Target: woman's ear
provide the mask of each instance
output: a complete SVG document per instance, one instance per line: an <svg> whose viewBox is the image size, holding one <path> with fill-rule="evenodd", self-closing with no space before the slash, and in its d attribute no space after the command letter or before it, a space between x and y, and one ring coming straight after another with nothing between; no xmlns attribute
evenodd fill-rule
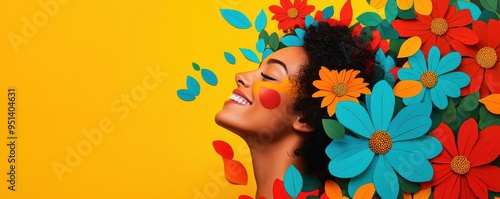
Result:
<svg viewBox="0 0 500 199"><path fill-rule="evenodd" d="M301 121L301 117L297 116L295 116L292 127L293 125L294 130L305 133L307 133L311 132L315 129L311 127L306 123Z"/></svg>

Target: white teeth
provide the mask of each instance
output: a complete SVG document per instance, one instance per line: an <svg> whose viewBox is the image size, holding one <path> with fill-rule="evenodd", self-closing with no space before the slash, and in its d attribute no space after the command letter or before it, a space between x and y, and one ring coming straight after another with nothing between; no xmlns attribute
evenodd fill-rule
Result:
<svg viewBox="0 0 500 199"><path fill-rule="evenodd" d="M230 97L230 99L240 104L245 105L250 105L250 103L244 98L236 94L232 94Z"/></svg>

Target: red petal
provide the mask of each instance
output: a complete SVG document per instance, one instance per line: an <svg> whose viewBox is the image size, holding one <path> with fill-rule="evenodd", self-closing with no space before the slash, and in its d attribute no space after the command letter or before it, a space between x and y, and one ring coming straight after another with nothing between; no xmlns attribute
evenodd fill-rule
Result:
<svg viewBox="0 0 500 199"><path fill-rule="evenodd" d="M426 58L429 51L432 46L436 45L436 43L438 36L437 36L434 34L432 32L427 40L422 40L423 44L422 42L421 50L424 54Z"/></svg>
<svg viewBox="0 0 500 199"><path fill-rule="evenodd" d="M280 7L276 5L273 5L269 7L269 10L274 13L279 14L286 14L287 11Z"/></svg>
<svg viewBox="0 0 500 199"><path fill-rule="evenodd" d="M488 198L488 189L485 183L477 176L470 172L464 177L466 177L468 186L469 186L473 193L471 198L474 198L474 195L479 198ZM474 170L473 168L471 171Z"/></svg>
<svg viewBox="0 0 500 199"><path fill-rule="evenodd" d="M470 153L471 152L478 137L478 125L476 121L472 118L471 118L467 120L461 125L461 126L459 130L458 137L458 148L459 154L464 156L469 157Z"/></svg>
<svg viewBox="0 0 500 199"><path fill-rule="evenodd" d="M246 185L248 181L248 175L245 167L239 162L235 160L223 158L224 162L224 165L225 175L228 181L235 184L242 185Z"/></svg>
<svg viewBox="0 0 500 199"><path fill-rule="evenodd" d="M289 29L288 26L288 24L290 20L289 19L285 19L287 20L279 21L278 26L278 28L284 31L288 29Z"/></svg>
<svg viewBox="0 0 500 199"><path fill-rule="evenodd" d="M459 71L465 72L471 78L471 82L470 83L467 87L470 91L471 93L476 92L478 91L480 87L483 80L484 69L481 68L477 63L475 59L476 58L463 58L461 63L459 67L456 69Z"/></svg>
<svg viewBox="0 0 500 199"><path fill-rule="evenodd" d="M476 49L475 51L475 46L467 46L460 42L460 41L454 39L450 39L449 42L452 48L456 51L460 52L461 55L465 57L475 57L477 53ZM481 39L480 40L481 42Z"/></svg>
<svg viewBox="0 0 500 199"><path fill-rule="evenodd" d="M448 8L448 9L444 17L443 18L447 20L456 13L456 8L455 6L451 6L449 7Z"/></svg>
<svg viewBox="0 0 500 199"><path fill-rule="evenodd" d="M498 147L498 143L500 143L500 136L498 136L500 130L500 126L494 125L486 128L481 131L479 135L478 139L468 159L471 163L471 167L475 167L483 165L491 162L497 158L500 154L500 147Z"/></svg>
<svg viewBox="0 0 500 199"><path fill-rule="evenodd" d="M498 20L489 20L488 25L488 35L490 35L487 40L489 48L490 47L497 48L500 44L500 37L497 36L500 34L500 21Z"/></svg>
<svg viewBox="0 0 500 199"><path fill-rule="evenodd" d="M500 77L499 79L500 71L500 63L498 60L496 64L494 67L485 70L484 80L488 86L489 89L491 93L500 93ZM500 56L500 52L497 52L497 58L499 54Z"/></svg>
<svg viewBox="0 0 500 199"><path fill-rule="evenodd" d="M296 18L295 22L299 27L304 29L305 27L305 20L302 18Z"/></svg>
<svg viewBox="0 0 500 199"><path fill-rule="evenodd" d="M234 155L234 152L232 148L229 144L224 141L221 140L217 140L212 142L213 146L216 152L224 158L229 159L233 159Z"/></svg>
<svg viewBox="0 0 500 199"><path fill-rule="evenodd" d="M420 189L426 189L426 188L441 184L444 181L448 180L452 175L457 175L453 172L452 171L450 166L448 162L448 164L432 164L433 170L434 170L434 174L432 180L428 182L420 183L422 184L422 188Z"/></svg>
<svg viewBox="0 0 500 199"><path fill-rule="evenodd" d="M443 150L439 155L431 160L431 163L444 164L449 164L451 161L453 157L445 150Z"/></svg>
<svg viewBox="0 0 500 199"><path fill-rule="evenodd" d="M314 18L316 21L321 21L323 17L323 12L320 10L318 10L315 15Z"/></svg>
<svg viewBox="0 0 500 199"><path fill-rule="evenodd" d="M436 43L436 45L439 49L441 53L441 55L445 55L450 53L451 49L450 51L450 47L449 45L443 36L437 36Z"/></svg>
<svg viewBox="0 0 500 199"><path fill-rule="evenodd" d="M449 2L450 1L437 0L433 0L433 10L431 14L432 17L435 18L444 18L444 16L448 10Z"/></svg>
<svg viewBox="0 0 500 199"><path fill-rule="evenodd" d="M318 189L308 192L300 192L298 196L297 195L297 199L307 199L309 195L310 196L318 196L319 192L319 190Z"/></svg>
<svg viewBox="0 0 500 199"><path fill-rule="evenodd" d="M382 40L379 45L379 46L383 51L384 53L388 53L386 52L390 49L389 42L388 44L387 40ZM395 75L396 79L397 81L397 75Z"/></svg>
<svg viewBox="0 0 500 199"><path fill-rule="evenodd" d="M480 20L476 20L478 21L474 21L472 25L472 29L480 39L480 40L478 43L479 46L484 47L482 46L487 46L488 36L488 32L487 27L488 27L486 23Z"/></svg>
<svg viewBox="0 0 500 199"><path fill-rule="evenodd" d="M254 199L252 197L245 195L241 195L237 198L240 199Z"/></svg>
<svg viewBox="0 0 500 199"><path fill-rule="evenodd" d="M476 197L473 191L470 186L470 182L467 182L467 178L463 176L460 176L460 197L458 198L463 199L469 199L476 198Z"/></svg>
<svg viewBox="0 0 500 199"><path fill-rule="evenodd" d="M432 131L432 135L438 139L441 143L443 145L444 149L448 151L453 157L458 155L458 153L455 144L455 140L454 135L451 129L446 124L442 123L436 128L436 129Z"/></svg>
<svg viewBox="0 0 500 199"><path fill-rule="evenodd" d="M351 0L347 0L345 4L343 6L340 13L340 20L341 24L348 26L350 25L352 20L353 14L352 6L351 4Z"/></svg>
<svg viewBox="0 0 500 199"><path fill-rule="evenodd" d="M307 0L303 1L299 0L294 0L293 6L298 10L303 9L306 5L307 7Z"/></svg>
<svg viewBox="0 0 500 199"><path fill-rule="evenodd" d="M491 94L491 93L488 88L488 86L487 86L485 81L483 81L479 91L480 93L480 98L483 98Z"/></svg>
<svg viewBox="0 0 500 199"><path fill-rule="evenodd" d="M314 11L315 7L313 6L306 6L308 7L303 8L305 9L299 10L299 16L302 18L304 18L312 12Z"/></svg>
<svg viewBox="0 0 500 199"><path fill-rule="evenodd" d="M475 32L468 28L464 27L458 27L456 28L452 28L447 31L446 34L454 39L455 39L463 43L468 45L472 45L476 44L479 40L478 34L477 36L475 33Z"/></svg>
<svg viewBox="0 0 500 199"><path fill-rule="evenodd" d="M284 184L282 180L277 179L274 181L273 188L273 198L278 199L291 199L291 197L287 194L285 189L284 188Z"/></svg>
<svg viewBox="0 0 500 199"><path fill-rule="evenodd" d="M450 28L467 26L473 22L470 11L467 9L463 9L465 10L461 10L456 13L452 15L447 19L448 27Z"/></svg>
<svg viewBox="0 0 500 199"><path fill-rule="evenodd" d="M417 15L417 18L416 19L422 22L427 24L431 24L431 23L433 20L434 19L430 16L421 15Z"/></svg>
<svg viewBox="0 0 500 199"><path fill-rule="evenodd" d="M417 35L421 35L426 34L430 32L430 24L424 23L420 21L416 20L394 20L392 23L393 28L396 29L401 37L409 37Z"/></svg>
<svg viewBox="0 0 500 199"><path fill-rule="evenodd" d="M362 29L362 26L361 25L357 25L352 31L351 36L354 36L359 37L361 33Z"/></svg>
<svg viewBox="0 0 500 199"><path fill-rule="evenodd" d="M373 50L380 44L381 40L381 36L379 31L373 30L372 32L372 36L373 36L371 41L370 42L371 49Z"/></svg>
<svg viewBox="0 0 500 199"><path fill-rule="evenodd" d="M460 193L460 180L458 176L459 175L451 175L449 179L445 181L444 181L436 186L434 192L434 198L458 198Z"/></svg>
<svg viewBox="0 0 500 199"><path fill-rule="evenodd" d="M286 10L287 10L293 7L293 6L290 0L280 0L280 3L282 7Z"/></svg>
<svg viewBox="0 0 500 199"><path fill-rule="evenodd" d="M486 165L481 167L471 168L471 169L467 175L472 175L478 178L483 182L485 183L489 190L496 192L500 192L500 180L497 179L500 175L500 167L499 167L492 165Z"/></svg>

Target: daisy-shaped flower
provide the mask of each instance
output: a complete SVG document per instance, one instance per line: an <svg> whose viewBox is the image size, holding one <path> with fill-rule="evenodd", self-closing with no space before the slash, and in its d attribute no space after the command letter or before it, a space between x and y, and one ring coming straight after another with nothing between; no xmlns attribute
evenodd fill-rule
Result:
<svg viewBox="0 0 500 199"><path fill-rule="evenodd" d="M278 28L284 31L296 29L295 28L297 25L301 28L305 28L305 17L314 11L315 7L311 5L307 5L307 0L294 0L294 3L292 4L291 0L280 0L281 7L275 5L269 6L269 10L274 13L273 20L279 21Z"/></svg>
<svg viewBox="0 0 500 199"><path fill-rule="evenodd" d="M473 22L472 30L478 35L480 39L477 45L473 46L466 46L459 43L452 43L452 46L460 52L464 57L461 64L457 70L467 73L471 78L470 85L462 89L461 95L464 96L475 92L480 91L481 99L491 93L500 93L500 80L498 77L500 74L500 60L497 58L500 57L500 38L497 36L500 35L500 20L490 20L487 24L480 20Z"/></svg>
<svg viewBox="0 0 500 199"><path fill-rule="evenodd" d="M313 83L314 86L320 90L316 92L312 95L313 98L324 97L321 104L321 108L328 106L327 107L327 111L330 117L334 115L336 110L336 106L338 102L346 100L354 101L359 103L358 98L362 94L371 94L370 90L366 87L369 83L365 83L363 78L356 78L360 71L351 69L346 71L345 68L339 72L336 70L329 71L326 67L321 67L319 74L321 80L315 80Z"/></svg>
<svg viewBox="0 0 500 199"><path fill-rule="evenodd" d="M498 178L500 175L500 168L495 165L486 165L496 159L500 154L500 147L497 146L500 141L500 126L493 125L484 129L478 134L478 123L472 118L465 121L459 129L457 146L454 135L451 129L446 125L442 123L432 132L443 145L444 149L440 155L431 160L435 174L430 182L422 183L422 188L435 186L434 194L434 198L488 198L488 190L496 192L500 192L500 182Z"/></svg>
<svg viewBox="0 0 500 199"><path fill-rule="evenodd" d="M472 45L477 43L479 39L477 35L473 31L466 27L465 27L473 22L470 11L467 9L461 10L457 12L454 6L449 7L449 0L433 0L433 9L430 16L426 16L418 14L416 19L408 20L394 20L392 25L398 32L401 37L407 37L418 36L422 41L422 45L421 49L427 56L429 49L433 46L438 46L441 51L445 54L447 54L451 51L449 42L459 42L468 45Z"/></svg>
<svg viewBox="0 0 500 199"><path fill-rule="evenodd" d="M432 108L429 104L421 103L410 105L400 110L393 119L393 114L395 106L395 97L391 87L386 81L382 80L374 86L371 97L367 95L367 109L358 103L347 101L338 103L336 115L340 123L359 137L354 137L346 135L344 139L333 140L326 148L326 153L331 160L329 164L329 170L332 175L342 178L351 178L348 188L351 196L361 185L373 182L378 193L382 198L387 199L397 198L400 188L396 172L408 181L417 182L423 182L431 180L433 175L432 167L428 160L438 155L442 151L442 146L436 138L426 135L432 123L430 116Z"/></svg>
<svg viewBox="0 0 500 199"><path fill-rule="evenodd" d="M420 50L414 55L408 58L411 68L403 68L398 71L398 77L402 80L411 80L420 81L422 85L422 90L417 96L402 99L406 105L423 102L433 103L437 107L444 110L448 104L448 96L453 98L460 97L460 89L468 85L470 81L470 79L468 75L462 72L452 72L460 65L461 55L457 52L453 52L446 55L440 59L440 50L435 46L430 49L427 64L423 54Z"/></svg>

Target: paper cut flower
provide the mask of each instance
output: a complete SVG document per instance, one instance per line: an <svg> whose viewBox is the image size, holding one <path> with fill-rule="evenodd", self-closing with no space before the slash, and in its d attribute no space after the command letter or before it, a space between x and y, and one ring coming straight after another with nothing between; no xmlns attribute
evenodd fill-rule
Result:
<svg viewBox="0 0 500 199"><path fill-rule="evenodd" d="M383 198L397 198L400 189L396 172L405 179L414 182L424 182L432 179L433 173L432 166L427 160L435 157L441 152L442 146L436 138L425 135L429 129L432 122L430 116L432 108L427 104L423 103L413 104L401 109L393 119L393 114L395 106L395 97L391 87L386 81L382 80L374 86L372 95L367 97L367 109L358 103L347 101L338 103L336 115L340 123L357 135L359 138L347 135L342 139L333 140L326 148L326 153L331 160L329 164L329 170L332 175L342 178L352 178L348 187L351 196L361 185L373 182L378 193Z"/></svg>
<svg viewBox="0 0 500 199"><path fill-rule="evenodd" d="M423 102L432 103L440 109L445 109L448 104L448 96L455 98L460 96L460 89L468 85L470 81L470 79L468 75L462 72L450 72L457 68L460 63L461 57L458 52L453 52L446 55L440 59L440 51L435 45L430 49L427 64L423 54L420 50L414 55L408 58L411 68L403 68L398 71L398 77L402 80L411 80L420 81L423 87L422 91L417 96L402 99L406 105Z"/></svg>
<svg viewBox="0 0 500 199"><path fill-rule="evenodd" d="M488 198L488 190L496 192L500 192L500 182L498 178L500 175L500 167L492 165L485 165L496 159L500 154L500 149L498 145L500 138L498 134L500 131L500 126L489 126L478 133L478 125L474 119L470 118L463 123L459 130L457 148L454 135L451 129L442 122L433 133L443 145L444 149L442 153L431 161L435 171L435 175L430 182L422 183L422 188L426 188L431 186L435 186L434 195L435 198Z"/></svg>
<svg viewBox="0 0 500 199"><path fill-rule="evenodd" d="M479 20L473 23L472 28L475 33L481 37L477 45L473 46L468 46L451 43L464 57L461 64L457 70L467 73L471 79L470 85L462 89L461 95L464 96L479 91L481 98L486 96L491 93L500 93L500 83L498 77L500 73L500 60L497 58L500 57L500 39L497 38L500 33L500 20L490 20L488 24Z"/></svg>
<svg viewBox="0 0 500 199"><path fill-rule="evenodd" d="M397 79L397 75L396 77L391 71L395 68L396 64L394 60L391 56L388 56L386 57L383 51L383 49L379 48L381 49L378 49L375 55L375 63L376 61L378 67L384 70L385 74L384 75L384 80L385 80L393 87Z"/></svg>
<svg viewBox="0 0 500 199"><path fill-rule="evenodd" d="M398 32L401 37L407 37L418 36L422 41L422 45L421 49L426 56L431 46L438 46L441 51L445 54L447 54L451 51L449 43L456 42L468 45L473 45L477 43L479 39L477 35L473 31L466 27L464 27L474 22L468 9L461 10L457 12L454 6L449 7L449 0L433 0L433 9L430 16L425 16L418 14L416 19L408 20L394 20L392 25Z"/></svg>
<svg viewBox="0 0 500 199"><path fill-rule="evenodd" d="M316 92L312 95L313 98L324 97L321 104L321 108L327 106L327 111L330 117L334 115L336 110L336 106L338 102L347 100L354 101L359 103L358 98L362 94L370 94L371 92L367 87L368 83L365 83L363 78L355 78L361 72L357 70L342 70L339 72L336 70L329 71L326 67L321 67L319 74L321 80L315 80L313 83L314 86L320 90Z"/></svg>
<svg viewBox="0 0 500 199"><path fill-rule="evenodd" d="M307 5L307 0L294 0L294 4L289 0L280 0L281 7L274 5L270 6L269 9L274 15L271 19L279 21L278 28L284 31L291 29L292 31L297 25L301 28L305 28L305 17L314 11L315 7L311 5Z"/></svg>

